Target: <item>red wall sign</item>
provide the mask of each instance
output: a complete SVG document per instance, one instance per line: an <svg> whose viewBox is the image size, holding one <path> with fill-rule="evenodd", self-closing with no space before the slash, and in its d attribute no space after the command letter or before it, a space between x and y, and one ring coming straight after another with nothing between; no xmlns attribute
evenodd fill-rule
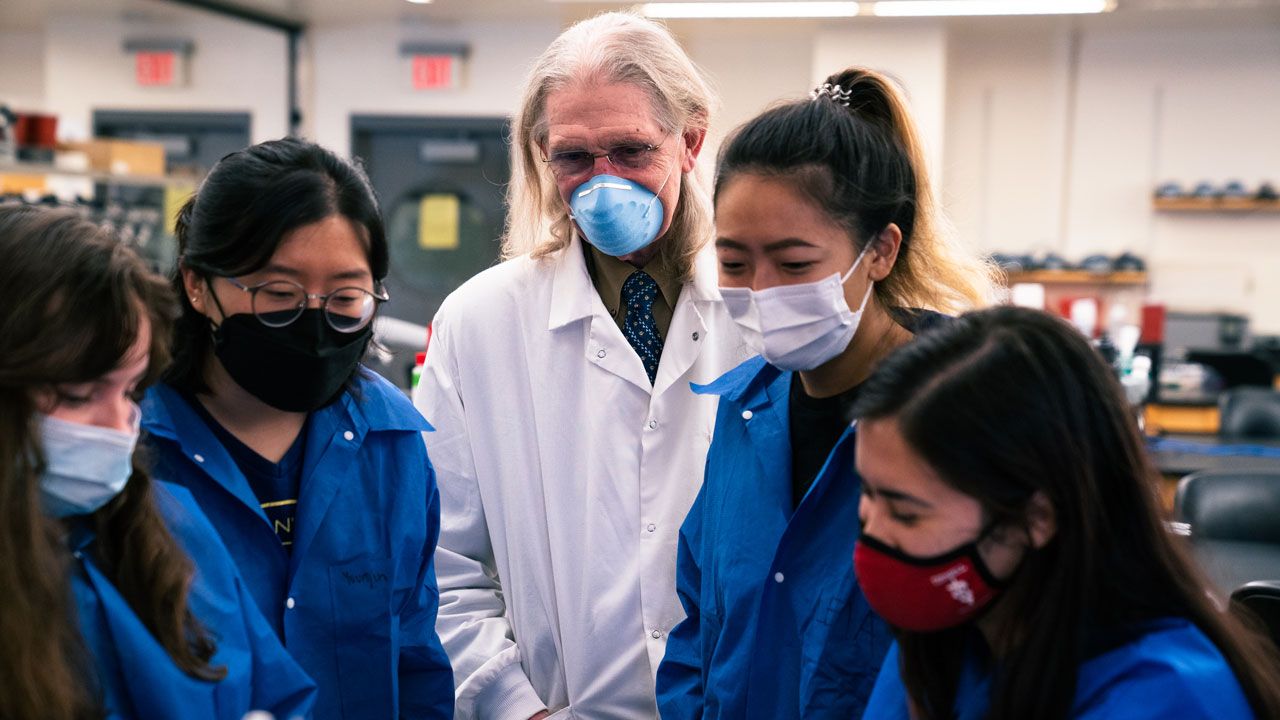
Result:
<svg viewBox="0 0 1280 720"><path fill-rule="evenodd" d="M175 84L175 67L176 61L175 52L138 52L136 58L136 77L138 84L144 86L171 85Z"/></svg>
<svg viewBox="0 0 1280 720"><path fill-rule="evenodd" d="M417 55L412 57L412 80L414 89L444 89L453 87L453 55Z"/></svg>

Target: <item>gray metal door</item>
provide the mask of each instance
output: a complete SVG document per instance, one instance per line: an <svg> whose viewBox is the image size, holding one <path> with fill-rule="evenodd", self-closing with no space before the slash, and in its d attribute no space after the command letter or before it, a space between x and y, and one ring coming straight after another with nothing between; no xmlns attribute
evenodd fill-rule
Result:
<svg viewBox="0 0 1280 720"><path fill-rule="evenodd" d="M506 141L508 124L504 118L464 118L356 116L352 116L352 155L362 161L378 196L386 224L391 262L386 286L391 299L381 311L383 316L426 327L445 297L470 277L498 262L505 217L504 195L510 172ZM426 332L409 329L397 334L389 330L378 338L393 354L389 361L371 366L399 385L407 386L415 352L422 351Z"/></svg>
<svg viewBox="0 0 1280 720"><path fill-rule="evenodd" d="M504 191L510 175L506 141L506 119L497 118L431 118L352 116L352 154L363 161L379 198L387 227L392 265L386 285L392 299L383 309L387 315L427 326L444 297L473 275L497 262L505 216Z"/></svg>

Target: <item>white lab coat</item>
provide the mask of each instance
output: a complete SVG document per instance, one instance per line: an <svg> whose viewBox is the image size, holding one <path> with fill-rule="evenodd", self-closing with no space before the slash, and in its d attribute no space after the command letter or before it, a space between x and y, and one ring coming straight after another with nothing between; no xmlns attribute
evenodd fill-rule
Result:
<svg viewBox="0 0 1280 720"><path fill-rule="evenodd" d="M695 281L685 284L675 305L654 386L592 284L578 239L563 252L541 260L520 257L482 272L449 296L436 316L415 404L437 430L425 436L441 492L442 530L435 562L441 598L437 629L454 667L458 719L524 720L545 706L562 718L598 720L657 718L653 684L669 632L685 616L674 589L678 531L698 491L714 424L716 397L691 393L690 383L710 383L748 355L719 297L714 252L708 247L697 260Z"/></svg>

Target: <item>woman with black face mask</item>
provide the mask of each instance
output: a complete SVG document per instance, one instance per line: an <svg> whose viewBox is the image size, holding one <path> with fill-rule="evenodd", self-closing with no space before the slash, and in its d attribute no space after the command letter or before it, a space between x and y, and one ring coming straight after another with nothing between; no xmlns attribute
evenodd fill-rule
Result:
<svg viewBox="0 0 1280 720"><path fill-rule="evenodd" d="M175 364L143 403L143 424L157 460L157 476L188 486L223 538L258 604L286 646L319 686L316 718L452 717L452 671L434 629L438 600L432 559L439 530L438 493L420 433L432 429L397 388L359 365L372 337L372 321L379 304L388 299L381 282L388 272L388 248L376 201L364 172L313 143L288 138L251 147L221 159L180 213L177 224L179 258L172 284L182 297L182 314L175 327Z"/></svg>

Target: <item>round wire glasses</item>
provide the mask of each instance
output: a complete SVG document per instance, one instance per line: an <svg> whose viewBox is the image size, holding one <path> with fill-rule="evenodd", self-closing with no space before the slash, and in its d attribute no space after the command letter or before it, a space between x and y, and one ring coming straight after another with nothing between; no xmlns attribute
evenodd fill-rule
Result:
<svg viewBox="0 0 1280 720"><path fill-rule="evenodd" d="M262 324L271 327L284 327L296 321L302 314L311 300L320 300L324 318L330 327L340 332L351 333L363 329L372 319L378 303L388 301L389 297L380 283L375 283L375 290L370 290L356 286L340 287L324 295L309 294L304 287L290 280L273 280L250 287L244 285L234 278L227 277L231 284L239 289L250 293L252 312Z"/></svg>

